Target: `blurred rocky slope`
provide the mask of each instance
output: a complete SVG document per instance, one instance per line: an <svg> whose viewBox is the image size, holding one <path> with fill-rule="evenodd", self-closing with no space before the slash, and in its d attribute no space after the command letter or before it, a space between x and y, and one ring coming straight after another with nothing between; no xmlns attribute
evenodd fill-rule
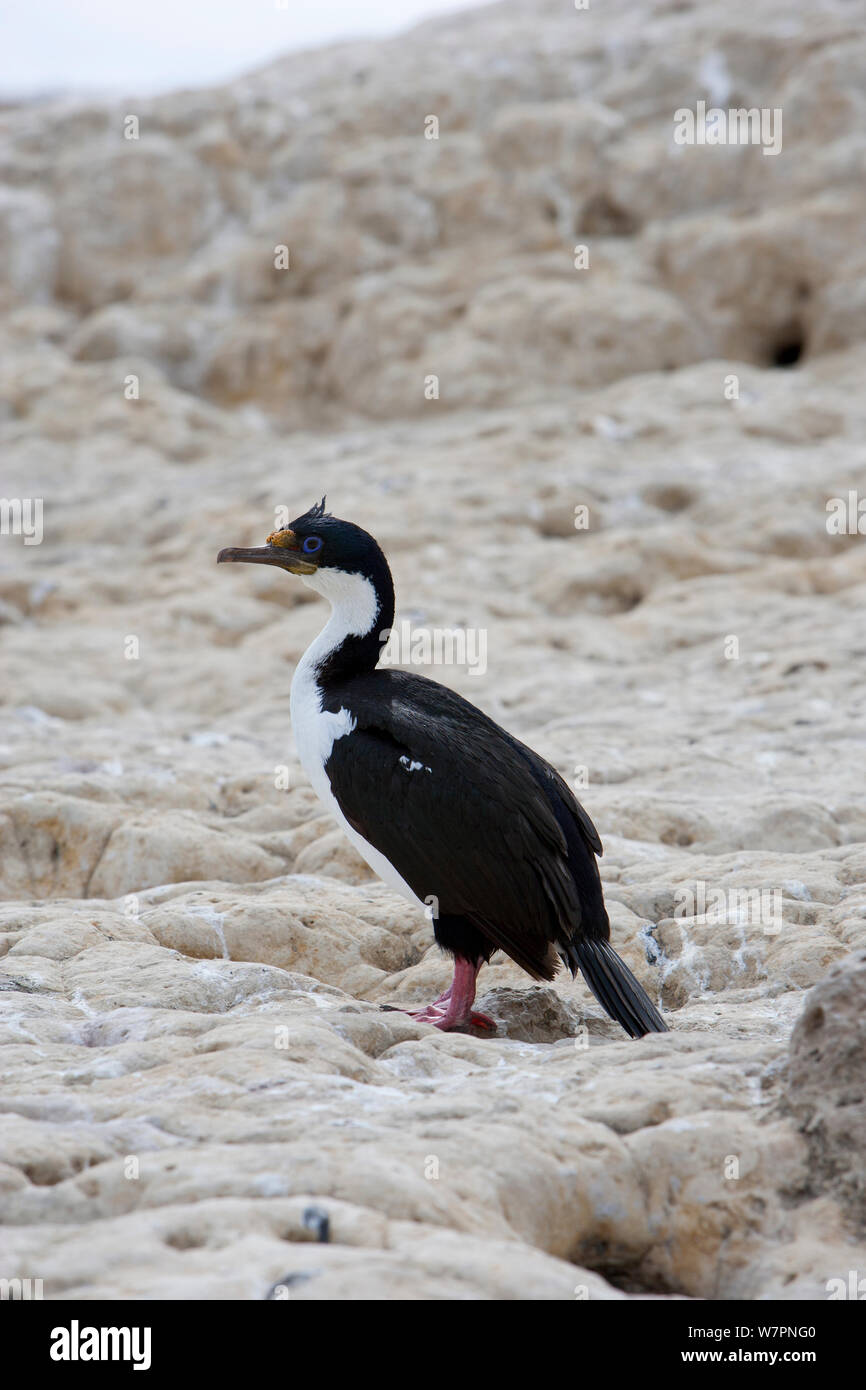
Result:
<svg viewBox="0 0 866 1390"><path fill-rule="evenodd" d="M800 16L772 3L733 4L622 6L504 5L431 23L390 43L352 45L289 58L226 88L140 102L19 108L0 115L0 441L4 498L44 498L44 541L1 535L0 911L0 1217L16 1275L44 1278L48 1295L258 1297L291 1274L291 1297L619 1297L650 1292L721 1298L820 1298L862 1261L862 958L866 943L866 798L863 791L866 558L861 534L827 531L827 499L866 496L865 5L836 3ZM575 779L607 845L602 867L617 946L671 1013L672 1034L629 1045L577 983L539 989L501 960L484 973L499 1038L445 1037L375 1006L423 1003L448 976L425 923L368 876L307 789L291 745L287 696L294 662L325 616L312 594L283 574L214 569L220 546L262 540L281 505L292 515L327 491L332 509L372 529L390 554L403 616L417 625L484 629L488 670L434 669ZM673 111L697 102L783 108L783 152L673 145ZM680 909L695 887L777 895L778 921L734 911L720 924ZM333 1244L312 1249L311 1205L328 1211Z"/></svg>
<svg viewBox="0 0 866 1390"><path fill-rule="evenodd" d="M814 26L800 25L782 0L718 4L660 3L645 6L639 26L628 3L610 3L579 12L561 0L532 0L434 21L390 43L354 44L291 57L226 88L149 101L13 111L2 118L0 303L8 310L38 301L57 312L12 319L25 339L41 328L75 364L141 357L179 388L223 405L261 403L299 424L351 411L380 418L424 412L423 376L440 374L442 407L493 406L722 356L764 365L804 342L815 355L862 340L866 315L864 132L866 44L862 5L838 1L817 6ZM714 106L782 108L782 154L768 157L756 146L677 146L672 139L674 111L701 98ZM591 273L575 272L571 247L590 245ZM288 247L290 269L274 267L274 247Z"/></svg>

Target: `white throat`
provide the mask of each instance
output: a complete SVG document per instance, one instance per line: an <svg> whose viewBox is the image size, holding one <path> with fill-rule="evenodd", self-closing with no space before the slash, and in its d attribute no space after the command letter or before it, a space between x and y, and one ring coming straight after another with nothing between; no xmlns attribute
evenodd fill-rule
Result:
<svg viewBox="0 0 866 1390"><path fill-rule="evenodd" d="M339 647L348 636L363 636L372 630L379 610L379 603L373 583L363 576L331 568L325 568L309 576L304 576L303 582L327 599L331 606L331 616L323 629L305 653L297 669L295 678L307 663L314 667L319 664Z"/></svg>
<svg viewBox="0 0 866 1390"><path fill-rule="evenodd" d="M303 767L318 797L331 813L362 856L382 879L416 905L424 906L386 858L372 846L346 821L331 789L326 767L335 741L351 733L357 724L350 710L326 711L322 708L324 693L317 679L317 669L349 636L364 636L372 630L379 614L379 604L373 584L367 578L333 569L323 569L303 579L305 583L328 599L332 608L331 616L323 629L307 649L297 666L291 685L291 717L296 746Z"/></svg>
<svg viewBox="0 0 866 1390"><path fill-rule="evenodd" d="M334 569L326 569L304 578L304 582L329 600L332 610L329 620L304 653L296 668L291 687L291 718L300 760L315 789L321 795L317 779L331 750L334 739L347 733L354 724L348 711L326 712L322 711L323 693L317 675L319 666L340 647L347 637L364 635L371 630L379 610L379 604L373 584L366 578Z"/></svg>

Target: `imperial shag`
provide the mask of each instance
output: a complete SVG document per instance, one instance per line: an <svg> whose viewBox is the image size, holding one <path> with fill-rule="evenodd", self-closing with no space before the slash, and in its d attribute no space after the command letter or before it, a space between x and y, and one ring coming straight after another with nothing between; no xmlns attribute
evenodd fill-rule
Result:
<svg viewBox="0 0 866 1390"><path fill-rule="evenodd" d="M221 550L217 561L264 563L296 574L331 603L331 618L299 662L291 685L291 717L301 762L315 790L372 869L417 906L433 905L435 939L454 959L454 980L445 994L411 1016L445 1030L472 1024L494 1028L493 1021L473 1011L478 971L499 948L536 980L551 980L562 960L574 976L579 968L599 1004L633 1037L668 1029L644 990L613 949L596 859L603 847L593 823L560 775L542 758L453 691L432 680L393 669L375 669L394 618L394 588L387 560L374 538L357 526L328 514L323 500L289 526L270 535L264 547Z"/></svg>

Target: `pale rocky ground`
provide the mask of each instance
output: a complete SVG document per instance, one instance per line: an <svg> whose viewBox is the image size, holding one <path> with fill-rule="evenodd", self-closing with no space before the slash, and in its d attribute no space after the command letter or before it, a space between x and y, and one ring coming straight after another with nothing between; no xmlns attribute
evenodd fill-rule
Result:
<svg viewBox="0 0 866 1390"><path fill-rule="evenodd" d="M0 1277L43 1278L46 1297L263 1298L277 1285L294 1299L827 1298L827 1281L866 1274L863 1156L866 1139L866 804L864 758L866 548L861 536L828 533L826 500L866 488L865 5L711 4L572 9L543 0L437 21L390 44L354 45L282 61L227 88L137 103L13 108L0 117L0 306L3 496L45 498L43 544L0 536L2 645ZM482 976L482 1002L500 1021L496 1038L442 1033L377 1006L424 1004L449 976L427 921L371 877L316 803L296 761L287 712L292 667L326 613L301 583L277 572L214 567L219 547L262 541L283 505L291 518L327 491L332 510L373 530L393 562L401 615L418 625L485 630L488 670L432 669L585 786L580 794L606 841L602 868L616 946L668 1012L672 1033L630 1043L577 982L540 987L499 959ZM697 100L783 108L784 152L673 147L672 112ZM781 923L683 917L681 893L695 885L779 892ZM274 245L290 245L291 270L273 270ZM590 246L590 269L573 269L574 244ZM139 142L121 137L130 111L140 118ZM440 140L424 141L427 115L439 116Z"/></svg>

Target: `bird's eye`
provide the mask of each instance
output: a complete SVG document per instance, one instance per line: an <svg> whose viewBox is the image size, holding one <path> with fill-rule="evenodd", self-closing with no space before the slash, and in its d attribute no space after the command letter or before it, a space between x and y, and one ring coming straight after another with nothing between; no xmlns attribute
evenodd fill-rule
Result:
<svg viewBox="0 0 866 1390"><path fill-rule="evenodd" d="M309 554L318 552L321 548L323 543L321 537L309 536L303 541L303 551Z"/></svg>

